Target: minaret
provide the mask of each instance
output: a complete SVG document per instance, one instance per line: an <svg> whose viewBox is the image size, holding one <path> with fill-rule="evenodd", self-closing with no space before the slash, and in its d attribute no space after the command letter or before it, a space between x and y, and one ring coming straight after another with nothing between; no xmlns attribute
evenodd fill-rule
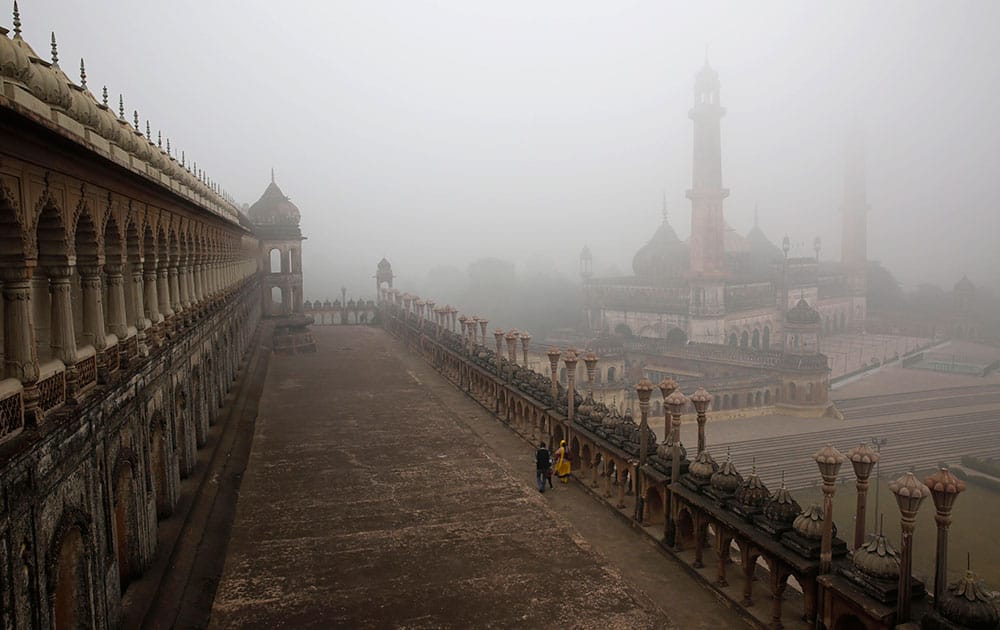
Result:
<svg viewBox="0 0 1000 630"><path fill-rule="evenodd" d="M690 247L690 271L693 276L719 276L725 272L723 201L730 192L722 186L720 121L726 110L720 105L718 74L710 67L706 56L705 64L696 77L694 94L695 102L688 115L694 122L693 164L692 188L685 193L692 203L692 227Z"/></svg>
<svg viewBox="0 0 1000 630"><path fill-rule="evenodd" d="M843 206L842 264L858 267L865 267L867 260L867 215L869 208L866 197L865 158L863 137L859 125L855 124L849 129L845 153L845 182Z"/></svg>

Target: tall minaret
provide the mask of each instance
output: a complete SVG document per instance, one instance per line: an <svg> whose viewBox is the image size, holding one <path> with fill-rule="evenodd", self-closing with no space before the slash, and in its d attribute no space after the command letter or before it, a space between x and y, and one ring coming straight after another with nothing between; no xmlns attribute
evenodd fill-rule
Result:
<svg viewBox="0 0 1000 630"><path fill-rule="evenodd" d="M845 154L845 184L843 205L842 264L857 267L865 267L867 260L867 215L869 208L866 197L865 158L863 135L859 124L855 123L849 128Z"/></svg>
<svg viewBox="0 0 1000 630"><path fill-rule="evenodd" d="M705 64L696 77L694 94L695 102L688 115L694 122L693 167L692 188L686 193L692 204L690 255L690 271L693 276L721 276L725 270L723 201L729 194L729 190L722 187L720 121L726 110L720 105L718 74L710 67L706 56Z"/></svg>

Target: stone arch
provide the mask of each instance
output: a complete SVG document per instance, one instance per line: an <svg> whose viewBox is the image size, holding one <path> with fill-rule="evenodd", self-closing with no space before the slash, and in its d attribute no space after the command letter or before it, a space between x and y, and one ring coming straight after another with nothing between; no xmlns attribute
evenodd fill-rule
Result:
<svg viewBox="0 0 1000 630"><path fill-rule="evenodd" d="M759 407L762 405L762 393L761 391L757 391L754 398L754 406Z"/></svg>
<svg viewBox="0 0 1000 630"><path fill-rule="evenodd" d="M796 386L795 382L789 382L788 387L789 401L795 401L797 393L796 390Z"/></svg>
<svg viewBox="0 0 1000 630"><path fill-rule="evenodd" d="M633 337L634 335L632 329L626 323L621 323L616 326L614 330L615 334L620 335L627 337Z"/></svg>
<svg viewBox="0 0 1000 630"><path fill-rule="evenodd" d="M571 462L576 465L579 465L582 459L581 445L578 437L574 435L571 439L569 452L571 455Z"/></svg>
<svg viewBox="0 0 1000 630"><path fill-rule="evenodd" d="M813 402L814 390L813 383L809 382L806 387L805 398L806 402Z"/></svg>
<svg viewBox="0 0 1000 630"><path fill-rule="evenodd" d="M728 341L728 345L732 347L738 347L739 343L736 331L729 333Z"/></svg>
<svg viewBox="0 0 1000 630"><path fill-rule="evenodd" d="M166 432L166 422L161 411L155 411L149 425L149 441L150 471L152 478L152 487L155 497L157 516L160 520L171 515L173 507L168 496L168 460Z"/></svg>
<svg viewBox="0 0 1000 630"><path fill-rule="evenodd" d="M272 246L268 251L267 256L268 267L267 269L268 273L281 273L282 257L282 252L280 248L276 246Z"/></svg>
<svg viewBox="0 0 1000 630"><path fill-rule="evenodd" d="M565 436L562 424L557 422L553 428L553 446L557 448L557 446L561 440L565 439Z"/></svg>
<svg viewBox="0 0 1000 630"><path fill-rule="evenodd" d="M189 407L187 391L182 387L177 387L174 396L174 408L175 428L174 433L176 440L175 448L178 452L179 465L181 478L188 478L195 467L195 432L188 411Z"/></svg>
<svg viewBox="0 0 1000 630"><path fill-rule="evenodd" d="M11 191L4 183L0 181L0 262L15 265L23 265L26 258L33 253L28 239L24 221L24 217L20 207Z"/></svg>
<svg viewBox="0 0 1000 630"><path fill-rule="evenodd" d="M730 407L730 396L729 394L725 394L722 399L722 409L729 409Z"/></svg>
<svg viewBox="0 0 1000 630"><path fill-rule="evenodd" d="M47 591L51 626L58 629L67 628L94 627L96 623L93 606L91 564L94 557L91 538L92 518L80 508L66 506L54 530L48 551L46 565L48 587Z"/></svg>
<svg viewBox="0 0 1000 630"><path fill-rule="evenodd" d="M123 447L119 450L112 472L112 528L119 574L120 591L123 593L131 580L139 575L138 550L137 484L138 458L131 448Z"/></svg>
<svg viewBox="0 0 1000 630"><path fill-rule="evenodd" d="M695 521L690 509L686 506L682 506L678 511L676 533L677 545L680 549L684 549L688 548L694 544L695 536Z"/></svg>
<svg viewBox="0 0 1000 630"><path fill-rule="evenodd" d="M756 327L753 331L751 339L751 347L755 350L759 350L761 346L760 345L760 329Z"/></svg>
<svg viewBox="0 0 1000 630"><path fill-rule="evenodd" d="M749 334L747 330L743 330L740 336L740 344L739 342L740 347L745 349L749 347Z"/></svg>
<svg viewBox="0 0 1000 630"><path fill-rule="evenodd" d="M607 370L607 383L614 383L616 378L616 370L615 366L610 366Z"/></svg>
<svg viewBox="0 0 1000 630"><path fill-rule="evenodd" d="M765 406L770 404L771 400L770 390L764 390L763 395L763 403Z"/></svg>
<svg viewBox="0 0 1000 630"><path fill-rule="evenodd" d="M770 325L765 325L763 329L762 336L762 349L766 351L770 349L770 343L771 329Z"/></svg>
<svg viewBox="0 0 1000 630"><path fill-rule="evenodd" d="M644 503L645 521L650 524L659 524L664 522L665 516L664 508L665 502L659 488L652 485L648 485L645 492Z"/></svg>

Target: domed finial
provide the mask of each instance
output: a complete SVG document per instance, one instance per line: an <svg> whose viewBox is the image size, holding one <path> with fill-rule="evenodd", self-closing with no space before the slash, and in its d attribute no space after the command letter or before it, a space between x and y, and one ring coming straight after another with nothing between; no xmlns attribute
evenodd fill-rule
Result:
<svg viewBox="0 0 1000 630"><path fill-rule="evenodd" d="M157 146L162 150L163 146L162 141L162 131L158 130L157 139Z"/></svg>
<svg viewBox="0 0 1000 630"><path fill-rule="evenodd" d="M181 165L186 168L186 158L185 151L182 150Z"/></svg>
<svg viewBox="0 0 1000 630"><path fill-rule="evenodd" d="M140 129L139 117L137 111L138 110L134 110L133 115L134 130L139 133Z"/></svg>
<svg viewBox="0 0 1000 630"><path fill-rule="evenodd" d="M58 54L56 38L54 32L51 32L51 50L52 64L54 67L58 67Z"/></svg>
<svg viewBox="0 0 1000 630"><path fill-rule="evenodd" d="M21 32L21 23L18 4L17 5L17 0L15 0L13 6L13 16L14 38L20 38Z"/></svg>
<svg viewBox="0 0 1000 630"><path fill-rule="evenodd" d="M146 123L146 138L151 141L151 129L149 120L147 118Z"/></svg>
<svg viewBox="0 0 1000 630"><path fill-rule="evenodd" d="M172 157L171 152L171 146L169 136L166 140L166 145L167 153L168 157Z"/></svg>
<svg viewBox="0 0 1000 630"><path fill-rule="evenodd" d="M104 107L107 108L108 106L108 91L107 86L103 86L102 91L102 102Z"/></svg>
<svg viewBox="0 0 1000 630"><path fill-rule="evenodd" d="M123 97L120 93L119 98L119 118L124 121L125 115L124 105L123 98Z"/></svg>
<svg viewBox="0 0 1000 630"><path fill-rule="evenodd" d="M87 88L85 64L83 57L81 58L80 63L80 76L81 86L85 91Z"/></svg>

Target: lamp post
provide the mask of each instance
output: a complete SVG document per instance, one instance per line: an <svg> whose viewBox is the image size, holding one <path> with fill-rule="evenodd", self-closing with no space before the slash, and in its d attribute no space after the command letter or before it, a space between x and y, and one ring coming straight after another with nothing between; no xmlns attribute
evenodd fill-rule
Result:
<svg viewBox="0 0 1000 630"><path fill-rule="evenodd" d="M924 482L929 489L936 508L937 544L935 564L934 599L935 610L939 610L940 603L946 584L948 541L948 530L952 521L951 516L951 511L959 493L965 490L965 483L956 477L945 468L940 468L937 473L926 478Z"/></svg>
<svg viewBox="0 0 1000 630"><path fill-rule="evenodd" d="M511 363L515 365L517 364L516 357L516 346L519 333L516 329L511 329L507 334L505 338L506 340L508 352L508 358Z"/></svg>
<svg viewBox="0 0 1000 630"><path fill-rule="evenodd" d="M695 409L697 418L698 428L698 435L697 454L700 455L705 449L705 426L707 419L706 412L714 397L700 385L695 392L690 396L690 400Z"/></svg>
<svg viewBox="0 0 1000 630"><path fill-rule="evenodd" d="M854 550L860 548L864 543L866 524L867 493L869 485L869 478L874 467L880 458L879 454L867 444L863 443L851 450L847 455L853 467L856 477L857 502L853 546Z"/></svg>
<svg viewBox="0 0 1000 630"><path fill-rule="evenodd" d="M648 378L642 377L636 386L636 393L639 399L640 415L640 443L639 462L635 476L635 491L636 495L634 520L641 524L644 517L644 503L642 486L641 482L643 469L646 462L648 446L648 423L649 401L654 386ZM593 370L592 364L587 362L589 379ZM596 357L590 352L586 357L593 357L593 364L596 365Z"/></svg>
<svg viewBox="0 0 1000 630"><path fill-rule="evenodd" d="M556 347L550 347L547 353L550 363L551 383L552 407L555 408L558 402L558 375L558 364L561 354L561 353Z"/></svg>
<svg viewBox="0 0 1000 630"><path fill-rule="evenodd" d="M532 337L528 332L523 332L520 336L522 350L523 364L525 368L528 368L528 350L530 341Z"/></svg>
<svg viewBox="0 0 1000 630"><path fill-rule="evenodd" d="M594 391L594 383L596 371L596 366L598 362L598 358L596 354L592 352L588 352L583 359L586 367L588 383L588 397L593 401Z"/></svg>
<svg viewBox="0 0 1000 630"><path fill-rule="evenodd" d="M836 481L839 470L845 459L843 455L833 446L829 444L815 454L814 459L818 467L823 480L822 489L824 497L824 517L820 559L820 573L824 574L830 571L832 560L832 529L833 523L832 502L836 487Z"/></svg>
<svg viewBox="0 0 1000 630"><path fill-rule="evenodd" d="M680 433L681 415L689 400L679 389L675 389L664 401L665 406L669 408L671 416L671 437L672 441L671 464L670 495L670 508L666 528L666 544L677 548L679 541L676 535L676 524L677 504L676 495L673 488L674 484L679 484L680 468Z"/></svg>
<svg viewBox="0 0 1000 630"><path fill-rule="evenodd" d="M918 480L912 472L907 472L903 476L889 484L889 489L895 495L901 515L901 535L900 568L897 602L897 611L896 626L909 620L910 611L912 580L912 539L915 528L915 518L924 499L931 494L930 489Z"/></svg>
<svg viewBox="0 0 1000 630"><path fill-rule="evenodd" d="M577 355L570 349L563 359L567 371L568 389L567 387L568 397L568 403L567 418L570 426L574 420L575 406L575 390L576 368L578 361Z"/></svg>
<svg viewBox="0 0 1000 630"><path fill-rule="evenodd" d="M485 349L487 329L489 321L485 318L480 318L479 322L481 337L481 344Z"/></svg>

